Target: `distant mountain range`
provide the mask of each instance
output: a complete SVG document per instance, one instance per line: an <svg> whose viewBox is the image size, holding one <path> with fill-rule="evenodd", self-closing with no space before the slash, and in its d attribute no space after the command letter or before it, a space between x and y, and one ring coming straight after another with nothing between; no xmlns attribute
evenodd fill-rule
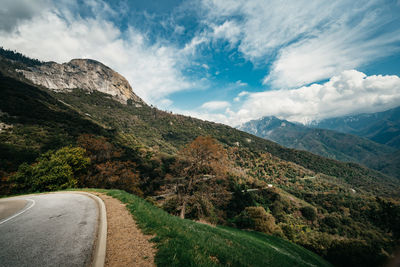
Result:
<svg viewBox="0 0 400 267"><path fill-rule="evenodd" d="M309 126L316 128L328 129L360 136L367 138L381 144L384 144L400 150L400 106L386 111L375 113L363 114L348 116L327 119L317 122L312 122Z"/></svg>
<svg viewBox="0 0 400 267"><path fill-rule="evenodd" d="M305 150L326 157L342 161L353 162L359 163L397 178L400 178L400 152L398 149L398 143L400 139L400 107L383 112L370 114L364 114L324 120L320 122L314 122L309 126L305 126L300 124L278 119L272 116L250 121L239 127L242 130L260 137L268 139L290 148Z"/></svg>

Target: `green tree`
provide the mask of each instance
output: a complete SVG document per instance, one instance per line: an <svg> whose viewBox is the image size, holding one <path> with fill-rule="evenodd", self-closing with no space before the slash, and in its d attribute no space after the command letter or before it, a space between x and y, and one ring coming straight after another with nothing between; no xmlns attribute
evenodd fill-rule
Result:
<svg viewBox="0 0 400 267"><path fill-rule="evenodd" d="M302 207L300 210L304 218L305 218L310 221L314 221L316 219L317 215L317 214L314 208L309 206L304 206L306 207Z"/></svg>
<svg viewBox="0 0 400 267"><path fill-rule="evenodd" d="M252 229L257 231L266 233L271 234L275 233L277 229L275 222L275 218L262 207L260 206L256 207L246 207L244 211L238 216L236 220L239 227Z"/></svg>
<svg viewBox="0 0 400 267"><path fill-rule="evenodd" d="M35 163L31 165L25 163L20 165L18 172L10 179L14 184L14 191L21 192L27 192L50 191L63 189L77 187L78 183L77 177L85 172L86 168L90 164L90 159L85 156L85 150L79 147L66 146L56 151L51 151L47 152L37 159Z"/></svg>

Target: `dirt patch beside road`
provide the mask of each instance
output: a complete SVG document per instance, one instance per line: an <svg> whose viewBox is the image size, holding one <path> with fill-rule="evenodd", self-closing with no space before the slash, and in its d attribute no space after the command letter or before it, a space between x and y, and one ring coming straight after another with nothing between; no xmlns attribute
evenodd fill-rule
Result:
<svg viewBox="0 0 400 267"><path fill-rule="evenodd" d="M107 214L107 246L105 266L155 266L154 261L156 250L153 245L149 240L152 236L145 236L140 230L136 224L131 214L120 201L109 196L100 193L90 192L100 197L105 203Z"/></svg>

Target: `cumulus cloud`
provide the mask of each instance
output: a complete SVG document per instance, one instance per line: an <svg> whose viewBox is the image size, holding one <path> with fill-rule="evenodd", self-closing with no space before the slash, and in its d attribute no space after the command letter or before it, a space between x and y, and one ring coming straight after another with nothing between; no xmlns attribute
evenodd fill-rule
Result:
<svg viewBox="0 0 400 267"><path fill-rule="evenodd" d="M47 61L65 62L75 58L92 58L100 61L119 72L127 78L136 93L146 101L154 104L167 105L163 100L167 95L179 91L186 90L194 86L193 82L188 80L181 72L187 62L178 48L156 42L150 43L145 34L132 27L123 32L101 14L113 15L107 5L97 1L85 1L89 3L87 7L98 11L98 16L87 18L72 15L59 7L54 7L34 16L29 20L19 22L12 31L0 33L0 43L6 48L15 49L32 57Z"/></svg>
<svg viewBox="0 0 400 267"><path fill-rule="evenodd" d="M269 84L276 89L285 88L293 88L329 78L346 69L354 69L399 50L398 43L400 39L400 29L391 25L400 23L399 7L389 4L383 0L361 1L363 2L341 0L335 1L310 1L306 0L290 1L290 5L285 1L274 0L266 2L262 0L202 0L202 6L206 13L208 24L213 24L214 38L226 40L232 44L237 44L237 48L245 58L257 65L265 66L266 62L272 64L270 72L265 75L264 84Z"/></svg>
<svg viewBox="0 0 400 267"><path fill-rule="evenodd" d="M202 104L201 108L208 110L214 111L215 110L220 110L226 108L230 106L230 103L226 101L210 101L203 104Z"/></svg>
<svg viewBox="0 0 400 267"><path fill-rule="evenodd" d="M201 110L177 110L177 112L207 120L223 123L233 126L237 126L250 120L272 115L279 118L306 124L314 120L318 120L351 114L380 112L398 106L400 102L400 77L395 75L374 75L368 76L361 72L354 70L347 70L333 77L328 81L322 84L314 84L290 90L277 90L254 93L244 91L238 94L237 106L235 109L227 102L222 101L208 102L202 105L210 108ZM242 97L246 97L243 101Z"/></svg>
<svg viewBox="0 0 400 267"><path fill-rule="evenodd" d="M312 121L351 114L368 113L378 112L399 106L400 100L400 77L395 75L373 75L369 76L356 70L347 70L331 78L326 82L322 84L314 84L290 90L276 90L254 93L246 91L240 92L235 99L234 104L224 101L214 101L206 102L197 109L189 110L184 110L172 108L174 112L210 121L222 123L233 126L238 126L250 120L256 119L266 116L275 116L279 118L306 124Z"/></svg>
<svg viewBox="0 0 400 267"><path fill-rule="evenodd" d="M237 125L253 119L259 118L263 116L272 115L291 121L295 121L303 123L326 118L367 112L377 112L389 109L398 106L400 102L400 77L393 75L376 75L368 76L361 72L354 70L348 70L341 73L322 84L314 84L296 89L288 90L279 90L254 93L249 93L246 99L237 111L226 115L230 125Z"/></svg>

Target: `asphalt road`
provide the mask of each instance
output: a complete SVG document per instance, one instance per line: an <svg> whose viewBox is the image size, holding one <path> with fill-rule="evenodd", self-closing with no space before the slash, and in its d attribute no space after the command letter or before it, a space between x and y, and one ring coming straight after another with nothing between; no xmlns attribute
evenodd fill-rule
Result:
<svg viewBox="0 0 400 267"><path fill-rule="evenodd" d="M24 196L16 198L0 199L0 266L85 266L90 265L98 224L99 211L96 202L91 198L85 195L72 193L56 193L51 194Z"/></svg>

